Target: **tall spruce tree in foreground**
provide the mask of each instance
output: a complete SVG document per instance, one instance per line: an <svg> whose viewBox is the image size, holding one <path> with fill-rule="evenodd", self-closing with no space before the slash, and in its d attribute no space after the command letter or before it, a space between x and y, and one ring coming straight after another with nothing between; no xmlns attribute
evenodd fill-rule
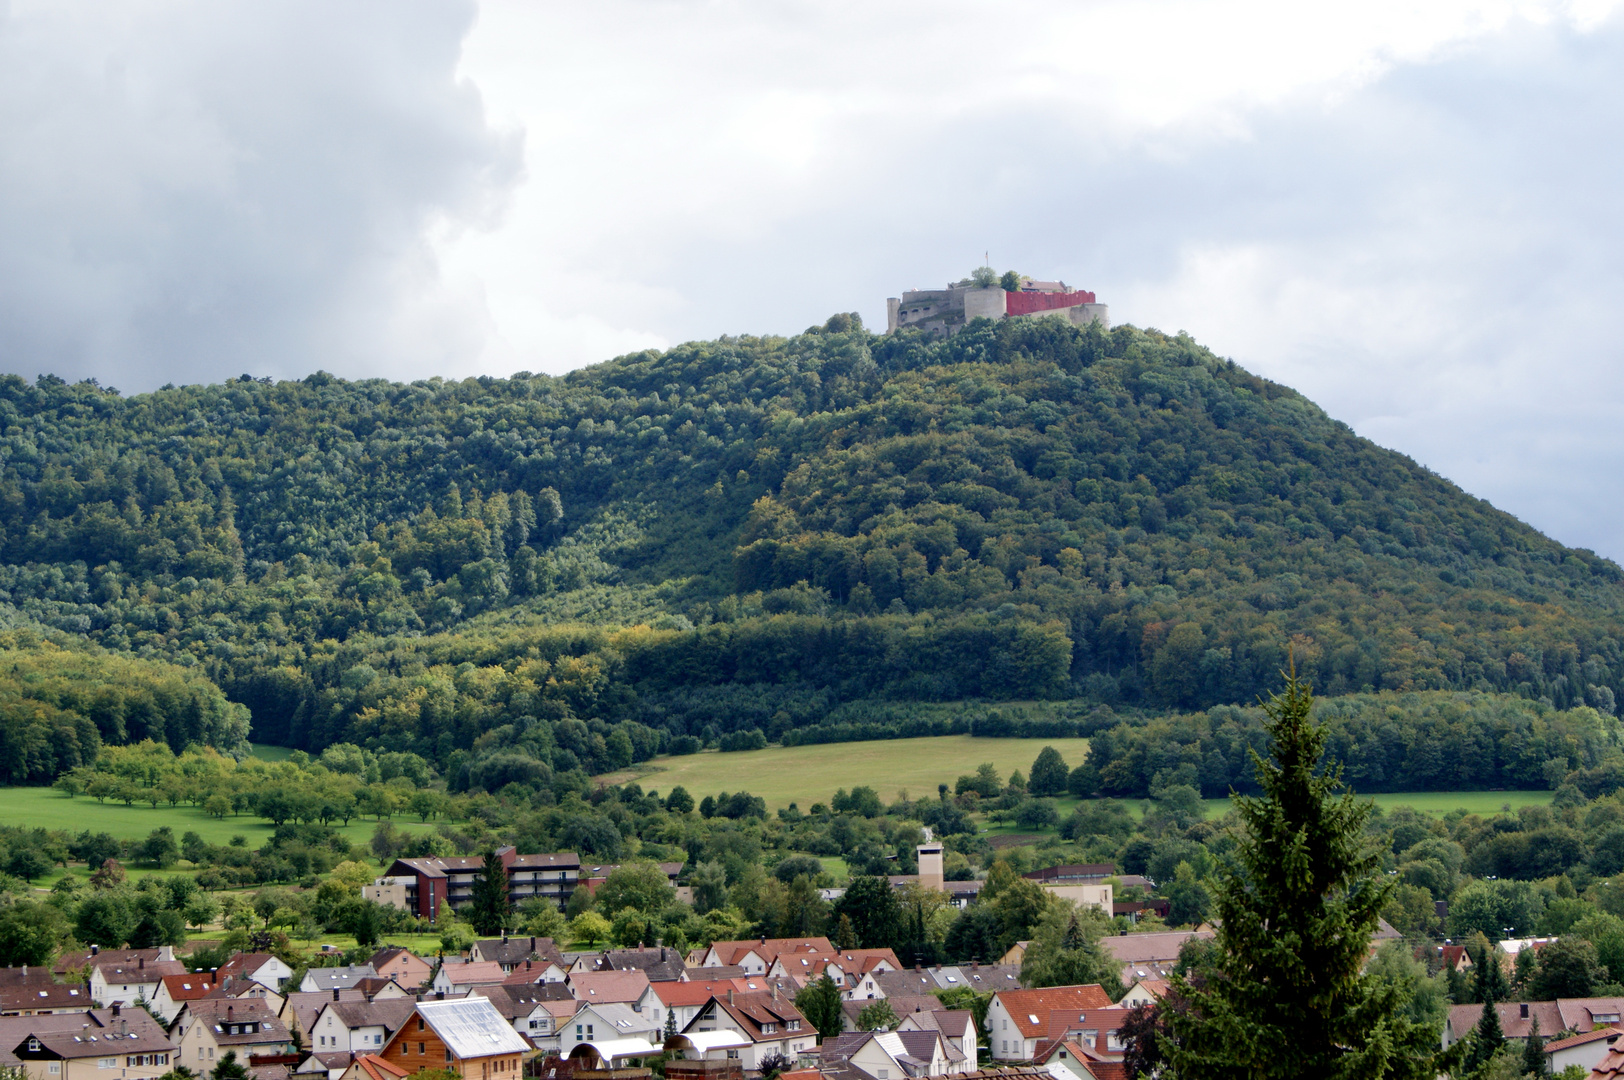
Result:
<svg viewBox="0 0 1624 1080"><path fill-rule="evenodd" d="M1326 733L1311 717L1312 694L1292 671L1282 692L1264 704L1272 744L1270 760L1251 755L1263 796L1234 798L1240 822L1233 857L1219 871L1212 901L1219 926L1210 965L1197 979L1176 975L1164 1046L1170 1075L1185 1080L1284 1078L1410 1078L1430 1080L1452 1069L1463 1049L1439 1050L1439 1031L1409 1020L1402 986L1361 976L1379 913L1392 887L1380 873L1377 854L1362 833L1374 804L1356 799L1342 786L1340 768L1321 770Z"/></svg>

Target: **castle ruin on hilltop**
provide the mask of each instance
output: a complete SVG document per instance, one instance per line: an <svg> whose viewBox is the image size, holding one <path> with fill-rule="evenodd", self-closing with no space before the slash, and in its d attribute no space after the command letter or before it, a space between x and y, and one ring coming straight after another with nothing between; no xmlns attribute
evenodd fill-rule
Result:
<svg viewBox="0 0 1624 1080"><path fill-rule="evenodd" d="M968 279L939 290L909 290L899 298L887 298L887 332L913 327L939 336L949 336L964 328L970 320L981 317L994 319L1052 317L1063 318L1074 325L1086 326L1097 320L1103 329L1109 329L1108 306L1097 303L1094 292L1075 290L1060 281L1042 281L1006 274L1002 284L985 284Z"/></svg>

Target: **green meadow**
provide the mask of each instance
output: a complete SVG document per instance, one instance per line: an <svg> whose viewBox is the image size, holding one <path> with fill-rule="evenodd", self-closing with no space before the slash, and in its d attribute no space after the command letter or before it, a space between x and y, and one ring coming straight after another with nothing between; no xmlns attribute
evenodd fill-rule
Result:
<svg viewBox="0 0 1624 1080"><path fill-rule="evenodd" d="M272 834L273 826L263 819L247 815L216 819L187 804L153 807L143 802L128 806L110 800L104 803L85 795L69 798L52 788L40 787L0 787L0 820L8 824L56 830L106 832L118 838L142 838L165 824L173 829L177 840L187 831L196 831L205 841L217 845L227 844L235 834L245 836L250 846L257 847ZM372 819L353 818L347 826L338 826L338 831L353 842L363 844L369 840L376 826ZM405 831L432 830L434 823L414 822L398 815L394 820L396 827Z"/></svg>

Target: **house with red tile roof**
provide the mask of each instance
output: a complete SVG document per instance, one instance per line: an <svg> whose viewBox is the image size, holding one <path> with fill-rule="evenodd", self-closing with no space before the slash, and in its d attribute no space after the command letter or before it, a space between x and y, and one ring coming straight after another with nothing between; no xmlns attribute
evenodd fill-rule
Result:
<svg viewBox="0 0 1624 1080"><path fill-rule="evenodd" d="M747 974L765 975L780 956L786 953L813 953L829 955L840 951L825 937L768 939L764 937L756 940L726 941L715 942L703 954L697 966L705 967L737 965L743 967Z"/></svg>
<svg viewBox="0 0 1624 1080"><path fill-rule="evenodd" d="M286 1027L263 1002L252 1000L237 1001L206 998L185 1003L177 1019L170 1025L169 1034L180 1048L177 1064L185 1064L199 1072L213 1069L218 1059L233 1051L241 1061L255 1055L279 1055L291 1052L293 1040Z"/></svg>
<svg viewBox="0 0 1624 1080"><path fill-rule="evenodd" d="M1462 973L1469 972L1474 965L1470 955L1464 945L1447 944L1442 946L1420 947L1415 952L1416 959L1426 962L1430 960L1436 961L1439 970L1454 970Z"/></svg>
<svg viewBox="0 0 1624 1080"><path fill-rule="evenodd" d="M162 977L150 1004L153 1013L166 1024L172 1023L187 1002L206 998L213 990L215 986L213 973L202 973L170 975Z"/></svg>
<svg viewBox="0 0 1624 1080"><path fill-rule="evenodd" d="M341 1075L340 1080L402 1080L409 1075L407 1071L375 1054L359 1054L350 1067Z"/></svg>
<svg viewBox="0 0 1624 1080"><path fill-rule="evenodd" d="M65 951L59 954L57 960L51 969L54 974L62 976L70 975L84 968L92 968L105 964L120 966L136 966L139 961L172 961L176 959L174 948L170 946L144 949L104 949L94 945L87 949Z"/></svg>
<svg viewBox="0 0 1624 1080"><path fill-rule="evenodd" d="M58 983L48 967L24 965L20 967L0 968L0 1016L48 1015L71 1012L82 1012L90 1007L91 999L86 985L78 982Z"/></svg>
<svg viewBox="0 0 1624 1080"><path fill-rule="evenodd" d="M1599 1027L1588 1032L1549 1042L1544 1045L1548 1072L1554 1076L1570 1066L1577 1066L1589 1072L1598 1066L1624 1035L1624 1030L1612 1027Z"/></svg>
<svg viewBox="0 0 1624 1080"><path fill-rule="evenodd" d="M1165 997L1171 985L1167 980L1147 978L1137 981L1118 1003L1121 1007L1130 1008L1140 1005L1154 1004Z"/></svg>
<svg viewBox="0 0 1624 1080"><path fill-rule="evenodd" d="M380 976L391 979L406 989L416 989L429 980L433 972L431 964L404 948L390 947L376 952L369 961Z"/></svg>
<svg viewBox="0 0 1624 1080"><path fill-rule="evenodd" d="M880 998L886 996L873 980L873 975L901 970L902 964L890 948L870 949L832 950L825 952L803 949L778 954L766 972L769 977L792 977L811 982L825 973L841 987L843 996L848 1000Z"/></svg>
<svg viewBox="0 0 1624 1080"><path fill-rule="evenodd" d="M1143 933L1128 933L1102 938L1098 947L1122 965L1118 976L1124 985L1131 985L1140 979L1151 978L1165 979L1170 975L1185 944L1193 940L1214 938L1215 934L1209 930L1191 931L1163 931Z"/></svg>
<svg viewBox="0 0 1624 1080"><path fill-rule="evenodd" d="M149 961L139 957L134 964L99 964L92 967L88 987L91 999L104 1006L120 1003L127 1006L149 1003L154 999L163 976L185 974L186 966L178 961Z"/></svg>
<svg viewBox="0 0 1624 1080"><path fill-rule="evenodd" d="M548 983L566 983L568 978L567 969L553 962L539 959L524 961L503 979L503 985L528 985Z"/></svg>
<svg viewBox="0 0 1624 1080"><path fill-rule="evenodd" d="M641 1010L651 1000L657 1000L651 990L651 984L645 972L636 968L628 970L583 972L570 975L567 984L577 1001L594 1004L621 1003Z"/></svg>
<svg viewBox="0 0 1624 1080"><path fill-rule="evenodd" d="M285 962L270 953L237 953L216 971L216 981L223 984L230 980L251 980L279 992L283 992L294 971Z"/></svg>
<svg viewBox="0 0 1624 1080"><path fill-rule="evenodd" d="M1120 1058L1124 1051L1124 1046L1119 1034L1121 1026L1126 1022L1131 1009L1115 1006L1105 1009L1088 1009L1084 1010L1056 1009L1049 1012L1049 1034L1038 1043L1032 1059L1046 1065L1061 1043L1070 1042L1088 1050L1096 1060L1112 1060Z"/></svg>
<svg viewBox="0 0 1624 1080"><path fill-rule="evenodd" d="M1591 1071L1588 1080L1624 1080L1624 1048L1616 1045L1610 1049L1605 1057Z"/></svg>
<svg viewBox="0 0 1624 1080"><path fill-rule="evenodd" d="M108 1075L107 1070L116 1070L122 1080L155 1080L180 1063L177 1047L160 1024L143 1010L112 1008L67 1013L0 1017L0 1061L33 1080L63 1080Z"/></svg>
<svg viewBox="0 0 1624 1080"><path fill-rule="evenodd" d="M792 979L779 980L762 977L737 976L731 978L695 979L682 983L657 983L650 986L655 999L651 1007L675 1013L675 1025L680 1032L714 995L724 995L730 990L738 994L757 993L777 993L779 997L792 1000L804 985ZM664 1022L663 1011L660 1022Z"/></svg>
<svg viewBox="0 0 1624 1080"><path fill-rule="evenodd" d="M1041 1042L1052 1039L1050 1013L1059 1009L1082 1015L1087 1010L1111 1009L1114 1005L1100 984L1027 990L1005 990L995 994L987 1012L989 1047L992 1057L998 1061L1032 1061Z"/></svg>
<svg viewBox="0 0 1624 1080"><path fill-rule="evenodd" d="M1128 1075L1121 1055L1101 1056L1090 1043L1078 1040L1066 1040L1056 1045L1046 1057L1044 1064L1052 1076L1062 1078L1069 1076L1078 1080L1134 1080Z"/></svg>
<svg viewBox="0 0 1624 1080"><path fill-rule="evenodd" d="M758 1070L762 1060L775 1054L794 1060L801 1052L812 1048L816 1041L816 1032L785 995L769 993L740 993L731 990L713 997L680 1032L686 1036L714 1033L729 1033L746 1041L745 1046L705 1052L707 1059L714 1053L738 1060L741 1067L747 1071Z"/></svg>
<svg viewBox="0 0 1624 1080"><path fill-rule="evenodd" d="M455 963L446 961L432 979L432 989L439 993L466 992L471 986L502 985L507 977L500 964L494 961L486 962L467 962Z"/></svg>

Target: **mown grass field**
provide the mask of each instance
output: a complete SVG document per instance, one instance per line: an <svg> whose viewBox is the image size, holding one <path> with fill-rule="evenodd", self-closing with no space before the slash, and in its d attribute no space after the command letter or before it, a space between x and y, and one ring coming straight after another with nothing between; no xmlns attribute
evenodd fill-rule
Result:
<svg viewBox="0 0 1624 1080"><path fill-rule="evenodd" d="M1006 738L980 738L962 735L806 746L725 753L709 751L687 756L658 758L650 763L655 770L634 777L645 789L654 788L663 794L680 784L698 800L709 794L744 790L763 799L770 810L796 803L804 810L818 802L827 802L838 788L872 786L887 803L905 789L912 796L935 795L938 783L953 785L960 774L973 773L981 762L992 762L1005 780L1016 768L1026 775L1044 745L1053 745L1070 765L1078 764L1086 754L1088 740L1079 738L1043 740ZM632 774L619 774L610 780L633 779Z"/></svg>
<svg viewBox="0 0 1624 1080"><path fill-rule="evenodd" d="M226 845L235 834L245 836L250 846L258 847L274 830L268 821L247 815L214 819L198 808L186 805L152 807L142 802L128 807L113 801L102 803L86 795L69 798L51 788L37 787L0 788L0 820L13 825L78 831L106 832L118 838L141 838L165 824L173 829L177 840L187 831L195 831L209 844ZM375 829L375 821L356 818L338 830L354 843L366 844ZM433 823L415 822L398 815L393 823L405 832L433 829Z"/></svg>

